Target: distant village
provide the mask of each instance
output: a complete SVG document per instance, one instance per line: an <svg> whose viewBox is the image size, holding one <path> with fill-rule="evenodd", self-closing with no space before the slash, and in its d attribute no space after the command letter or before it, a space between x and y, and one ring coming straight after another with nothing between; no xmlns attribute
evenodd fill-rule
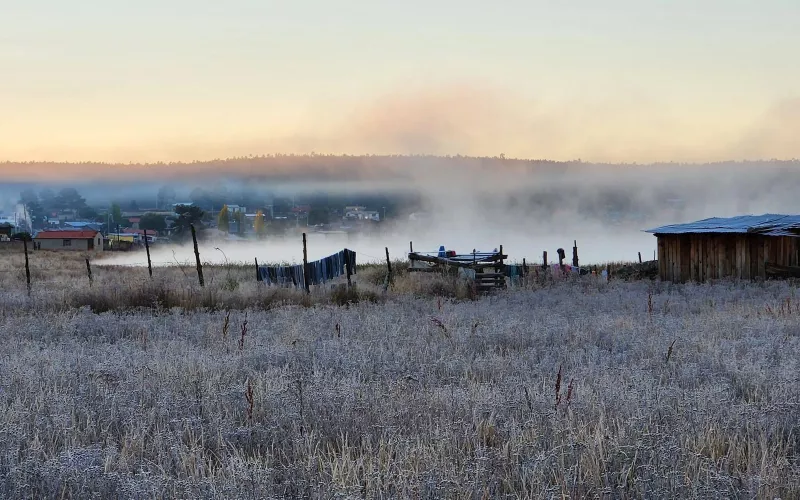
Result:
<svg viewBox="0 0 800 500"><path fill-rule="evenodd" d="M346 235L355 234L369 234L378 231L387 214L387 207L370 207L366 205L347 205L339 207L319 206L290 202L263 204L251 207L233 203L215 207L206 203L176 200L160 196L156 207L140 208L134 200L123 209L117 202L105 208L92 207L74 189L66 188L59 192L23 193L14 210L0 215L0 241L25 240L33 242L33 250L125 251L152 245L183 241L189 237L190 227L194 226L200 240L254 240L305 232Z"/></svg>

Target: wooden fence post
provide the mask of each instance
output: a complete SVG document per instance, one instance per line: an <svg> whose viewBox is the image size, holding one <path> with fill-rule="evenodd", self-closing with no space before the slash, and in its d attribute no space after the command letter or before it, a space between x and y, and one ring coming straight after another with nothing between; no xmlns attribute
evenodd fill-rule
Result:
<svg viewBox="0 0 800 500"><path fill-rule="evenodd" d="M25 265L26 277L27 291L29 297L31 293L31 278L29 264L29 257L28 252L27 239L23 236L23 244L25 256Z"/></svg>
<svg viewBox="0 0 800 500"><path fill-rule="evenodd" d="M147 236L147 231L145 228L144 233L144 237L146 252L148 263L148 267L149 277L152 278L152 266L149 248L149 244Z"/></svg>
<svg viewBox="0 0 800 500"><path fill-rule="evenodd" d="M348 288L352 287L352 272L350 254L350 250L345 248L345 265L347 280L347 284Z"/></svg>
<svg viewBox="0 0 800 500"><path fill-rule="evenodd" d="M87 257L85 260L86 264L88 277L90 284L91 287L93 283L93 279L91 267L89 258Z"/></svg>
<svg viewBox="0 0 800 500"><path fill-rule="evenodd" d="M522 272L523 278L526 274L527 276L527 265L526 260L527 259L523 258L522 267Z"/></svg>
<svg viewBox="0 0 800 500"><path fill-rule="evenodd" d="M204 287L204 280L202 266L199 253L197 238L196 234L196 230L193 224L190 225L193 242L195 256L196 258L196 265L199 283L201 287Z"/></svg>
<svg viewBox="0 0 800 500"><path fill-rule="evenodd" d="M639 264L642 264L642 257L641 252L638 252L638 256Z"/></svg>
<svg viewBox="0 0 800 500"><path fill-rule="evenodd" d="M388 247L385 247L386 258L388 274L388 282L390 285L393 281L392 268L390 260L389 252Z"/></svg>
<svg viewBox="0 0 800 500"><path fill-rule="evenodd" d="M309 275L308 268L307 245L307 237L306 232L302 233L303 253L303 260L304 282L304 288L306 293L310 293Z"/></svg>
<svg viewBox="0 0 800 500"><path fill-rule="evenodd" d="M414 252L413 249L413 242L412 240L409 244L409 249L411 254L412 253Z"/></svg>
<svg viewBox="0 0 800 500"><path fill-rule="evenodd" d="M256 257L255 259L255 264L257 281L262 281L261 275L259 269L258 261Z"/></svg>
<svg viewBox="0 0 800 500"><path fill-rule="evenodd" d="M573 253L572 265L575 267L579 267L578 249L576 240L574 240Z"/></svg>
<svg viewBox="0 0 800 500"><path fill-rule="evenodd" d="M547 251L543 251L543 267L545 270L548 266L548 255Z"/></svg>

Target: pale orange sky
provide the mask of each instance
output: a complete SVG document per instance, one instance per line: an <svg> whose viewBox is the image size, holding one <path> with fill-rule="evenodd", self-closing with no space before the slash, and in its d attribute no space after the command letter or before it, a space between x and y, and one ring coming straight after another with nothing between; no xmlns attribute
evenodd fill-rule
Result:
<svg viewBox="0 0 800 500"><path fill-rule="evenodd" d="M678 1L543 2L412 1L394 4L350 0L334 4L318 1L281 2L236 0L222 4L208 0L122 3L88 0L77 6L50 0L14 4L0 22L0 160L97 161L184 161L267 153L433 153L625 162L800 158L800 65L795 62L800 4L794 1Z"/></svg>

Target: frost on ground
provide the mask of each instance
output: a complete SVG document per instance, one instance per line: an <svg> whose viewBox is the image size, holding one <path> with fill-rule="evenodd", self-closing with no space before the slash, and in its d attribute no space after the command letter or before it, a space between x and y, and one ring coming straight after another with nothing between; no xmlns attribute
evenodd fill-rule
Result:
<svg viewBox="0 0 800 500"><path fill-rule="evenodd" d="M64 498L509 498L604 497L621 498L732 497L792 498L800 495L800 388L798 381L800 350L800 300L789 283L670 286L656 283L599 283L590 279L529 290L511 290L473 302L392 293L381 303L361 302L350 307L285 305L266 310L202 311L163 310L93 313L88 308L49 310L16 294L0 318L0 493L1 497Z"/></svg>

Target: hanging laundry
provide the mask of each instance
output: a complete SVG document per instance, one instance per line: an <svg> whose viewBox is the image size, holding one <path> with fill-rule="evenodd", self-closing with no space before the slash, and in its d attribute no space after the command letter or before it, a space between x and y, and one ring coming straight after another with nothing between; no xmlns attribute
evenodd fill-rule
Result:
<svg viewBox="0 0 800 500"><path fill-rule="evenodd" d="M305 286L305 274L308 273L309 284L315 285L322 284L346 274L346 269L348 265L353 276L356 272L356 252L346 249L332 255L309 263L304 271L304 265L284 266L259 266L259 278L268 285L282 285Z"/></svg>

